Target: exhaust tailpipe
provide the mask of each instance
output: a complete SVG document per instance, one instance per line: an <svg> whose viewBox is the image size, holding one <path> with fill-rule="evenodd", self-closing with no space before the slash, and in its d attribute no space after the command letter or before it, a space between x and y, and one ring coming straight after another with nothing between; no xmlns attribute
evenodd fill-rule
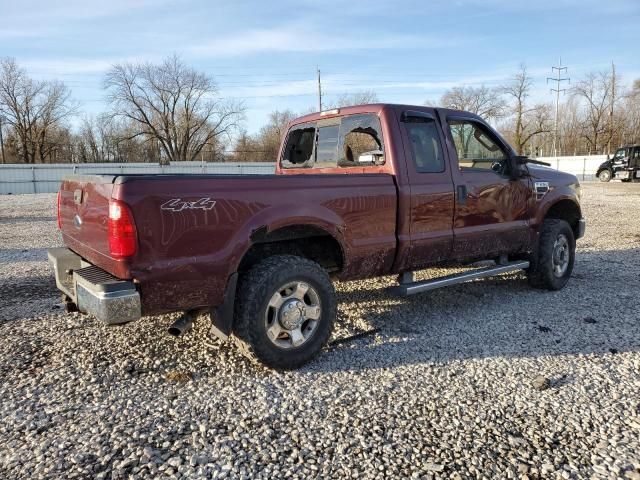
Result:
<svg viewBox="0 0 640 480"><path fill-rule="evenodd" d="M193 312L184 312L168 329L168 333L173 336L177 337L189 331L192 327L194 319L194 315Z"/></svg>

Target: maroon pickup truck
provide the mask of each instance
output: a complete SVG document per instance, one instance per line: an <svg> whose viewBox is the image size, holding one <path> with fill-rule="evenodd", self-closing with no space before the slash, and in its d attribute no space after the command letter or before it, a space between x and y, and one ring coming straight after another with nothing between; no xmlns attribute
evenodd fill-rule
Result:
<svg viewBox="0 0 640 480"><path fill-rule="evenodd" d="M215 334L224 340L232 335L244 354L275 368L295 368L312 359L329 339L337 308L332 279L346 280L394 274L399 276L395 294L407 295L473 279L524 269L532 286L555 290L563 288L572 273L576 240L584 234L585 224L579 204L580 186L575 176L549 169L518 155L483 119L467 112L416 106L373 104L315 113L293 120L283 141L274 175L109 175L71 176L63 180L58 197L58 224L66 247L48 250L59 287L69 308L76 308L110 324L128 322L146 315L177 311L187 312L170 330L177 334L187 328L195 311L209 313ZM433 266L473 264L481 260L494 260L486 266L459 274L416 283L411 272Z"/></svg>

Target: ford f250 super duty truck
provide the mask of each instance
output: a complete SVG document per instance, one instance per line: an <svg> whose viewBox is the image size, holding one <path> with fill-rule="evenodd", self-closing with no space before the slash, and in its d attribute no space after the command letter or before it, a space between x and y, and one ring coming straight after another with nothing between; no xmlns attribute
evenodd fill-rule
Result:
<svg viewBox="0 0 640 480"><path fill-rule="evenodd" d="M58 285L69 305L110 324L133 321L144 315L178 311L210 313L214 333L223 340L232 335L244 354L274 368L295 368L312 359L329 339L337 309L332 279L346 280L394 274L399 276L395 294L408 295L455 283L521 269L525 270L532 286L554 290L564 287L572 272L576 240L584 234L585 222L580 209L580 184L574 176L537 165L535 161L519 156L483 119L467 112L417 106L377 104L344 108L307 115L291 122L282 143L274 175L111 175L69 176L62 182L58 197L58 224L66 247L48 250ZM420 282L414 281L412 272L434 266L469 265L480 260L496 261L464 273ZM172 329L179 333L188 322L180 320Z"/></svg>

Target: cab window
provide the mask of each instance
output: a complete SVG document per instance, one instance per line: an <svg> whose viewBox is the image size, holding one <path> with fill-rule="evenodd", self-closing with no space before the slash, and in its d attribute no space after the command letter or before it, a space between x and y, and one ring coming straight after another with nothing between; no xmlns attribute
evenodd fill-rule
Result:
<svg viewBox="0 0 640 480"><path fill-rule="evenodd" d="M424 173L432 173L443 172L445 168L444 158L438 135L435 119L423 117L408 117L404 123L411 149L412 157L417 172Z"/></svg>
<svg viewBox="0 0 640 480"><path fill-rule="evenodd" d="M337 150L339 135L339 125L328 125L318 127L316 154L314 168L329 168L337 166Z"/></svg>
<svg viewBox="0 0 640 480"><path fill-rule="evenodd" d="M380 165L384 164L384 148L382 138L380 121L377 115L371 114L361 114L342 117L340 132L339 155L338 167L359 167L371 165Z"/></svg>
<svg viewBox="0 0 640 480"><path fill-rule="evenodd" d="M471 120L464 120L450 119L448 122L450 133L454 143L458 159L460 170L490 170L498 174L505 174L508 167L508 156L506 152L484 125Z"/></svg>
<svg viewBox="0 0 640 480"><path fill-rule="evenodd" d="M310 168L313 164L313 157L314 145L316 133L316 129L314 124L303 124L295 127L290 130L288 135L286 144L282 154L281 165L284 168Z"/></svg>
<svg viewBox="0 0 640 480"><path fill-rule="evenodd" d="M281 160L281 168L324 168L347 167L361 167L375 165L382 165L384 161L384 148L379 117L373 114L360 114L299 125L294 127L289 131Z"/></svg>

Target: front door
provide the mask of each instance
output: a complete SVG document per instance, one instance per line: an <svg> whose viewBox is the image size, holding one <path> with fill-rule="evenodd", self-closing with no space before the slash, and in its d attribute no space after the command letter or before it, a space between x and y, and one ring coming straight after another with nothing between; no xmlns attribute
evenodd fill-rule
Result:
<svg viewBox="0 0 640 480"><path fill-rule="evenodd" d="M509 149L493 132L489 127L477 118L469 117L448 116L443 126L445 130L453 164L452 169L456 195L454 222L453 258L460 260L487 258L505 253L517 253L528 249L531 239L529 226L533 197L532 188L528 177L510 179Z"/></svg>
<svg viewBox="0 0 640 480"><path fill-rule="evenodd" d="M433 112L426 110L406 110L401 113L401 128L410 186L410 250L407 265L412 270L436 264L450 258L453 240L454 194L450 168L442 144L442 134Z"/></svg>

